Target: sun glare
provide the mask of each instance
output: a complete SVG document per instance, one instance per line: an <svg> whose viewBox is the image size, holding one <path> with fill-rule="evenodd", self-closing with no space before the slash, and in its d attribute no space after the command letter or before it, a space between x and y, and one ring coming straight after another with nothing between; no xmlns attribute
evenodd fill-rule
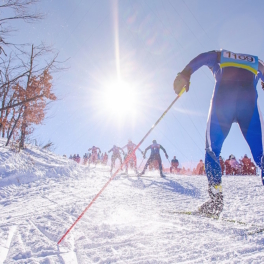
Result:
<svg viewBox="0 0 264 264"><path fill-rule="evenodd" d="M132 86L127 83L120 81L118 82L112 83L108 85L105 87L104 96L104 106L106 111L116 117L122 118L130 116L135 116L136 112L136 95L135 91Z"/></svg>

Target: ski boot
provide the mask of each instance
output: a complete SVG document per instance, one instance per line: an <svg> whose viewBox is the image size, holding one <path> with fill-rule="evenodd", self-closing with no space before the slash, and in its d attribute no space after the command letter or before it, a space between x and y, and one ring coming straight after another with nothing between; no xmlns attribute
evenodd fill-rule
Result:
<svg viewBox="0 0 264 264"><path fill-rule="evenodd" d="M216 186L211 185L210 187L210 184L208 190L210 199L199 207L198 206L198 210L199 212L208 216L216 217L218 218L223 209L224 204L223 203L222 185L214 185Z"/></svg>
<svg viewBox="0 0 264 264"><path fill-rule="evenodd" d="M166 177L161 170L160 175L162 177Z"/></svg>
<svg viewBox="0 0 264 264"><path fill-rule="evenodd" d="M138 176L141 176L145 174L145 171L140 172L142 173L138 173Z"/></svg>

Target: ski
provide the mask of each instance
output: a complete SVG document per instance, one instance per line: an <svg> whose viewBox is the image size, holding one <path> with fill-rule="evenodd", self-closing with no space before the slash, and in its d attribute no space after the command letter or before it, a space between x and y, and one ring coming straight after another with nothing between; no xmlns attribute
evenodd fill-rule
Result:
<svg viewBox="0 0 264 264"><path fill-rule="evenodd" d="M245 222L232 219L224 218L213 215L207 214L202 213L198 211L172 211L168 213L176 214L189 215L195 216L199 216L208 218L216 220L224 221L225 222L236 223L242 225L250 225L250 224ZM254 226L253 224L252 226ZM257 227L259 227L258 225Z"/></svg>
<svg viewBox="0 0 264 264"><path fill-rule="evenodd" d="M226 222L237 224L245 226L251 226L255 228L257 229L255 230L246 232L247 235L251 235L258 234L264 232L264 228L260 226L237 220L226 218L216 216L212 215L204 214L198 211L169 211L169 213L174 214L187 215L203 217L207 218L221 221Z"/></svg>
<svg viewBox="0 0 264 264"><path fill-rule="evenodd" d="M264 232L264 228L260 228L260 229L253 231L247 233L247 235L253 235L257 234L262 233Z"/></svg>

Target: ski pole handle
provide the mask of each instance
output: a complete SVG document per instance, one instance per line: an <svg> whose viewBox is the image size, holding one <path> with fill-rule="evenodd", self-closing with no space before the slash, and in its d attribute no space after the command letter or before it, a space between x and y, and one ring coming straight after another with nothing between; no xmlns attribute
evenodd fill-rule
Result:
<svg viewBox="0 0 264 264"><path fill-rule="evenodd" d="M179 96L181 96L186 90L186 88L184 86L178 95Z"/></svg>

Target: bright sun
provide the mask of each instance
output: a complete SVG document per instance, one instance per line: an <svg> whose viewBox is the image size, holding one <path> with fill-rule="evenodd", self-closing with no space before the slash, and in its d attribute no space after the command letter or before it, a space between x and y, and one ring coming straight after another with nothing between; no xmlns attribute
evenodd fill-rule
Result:
<svg viewBox="0 0 264 264"><path fill-rule="evenodd" d="M108 113L112 114L116 117L123 118L129 116L135 116L136 112L136 93L134 88L129 84L122 81L118 81L120 82L114 82L107 85L104 89L105 89L103 94L104 100L104 105L105 109Z"/></svg>

